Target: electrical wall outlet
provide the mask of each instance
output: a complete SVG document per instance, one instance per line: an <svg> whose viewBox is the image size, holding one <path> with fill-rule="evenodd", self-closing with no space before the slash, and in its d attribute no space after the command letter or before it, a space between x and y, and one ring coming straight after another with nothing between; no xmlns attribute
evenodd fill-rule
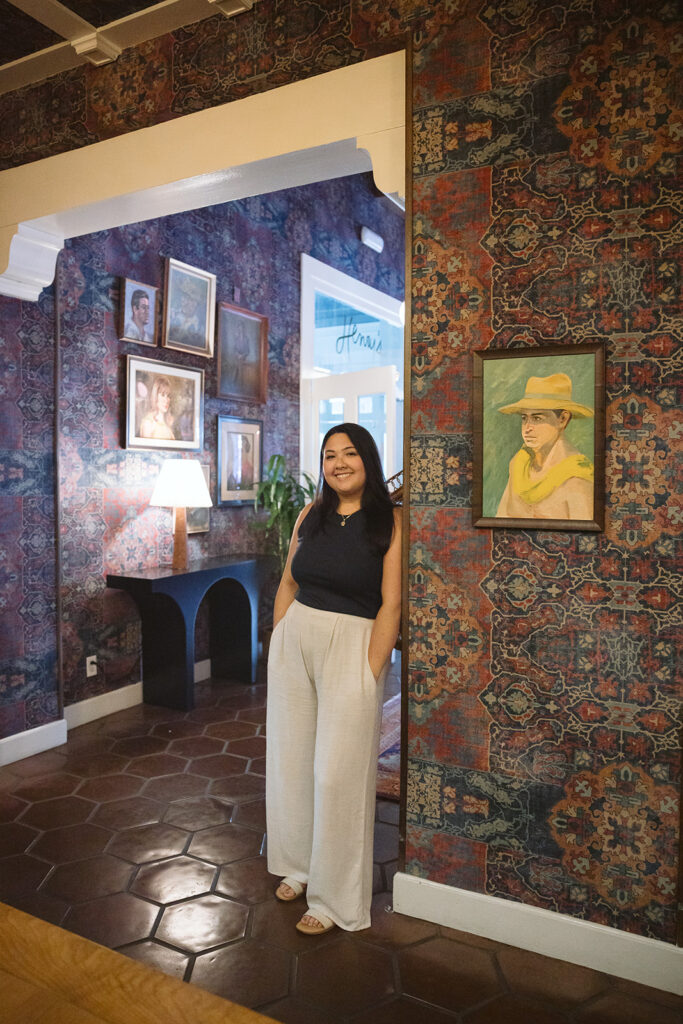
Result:
<svg viewBox="0 0 683 1024"><path fill-rule="evenodd" d="M89 677L97 675L98 670L97 663L97 655L91 655L86 658L86 676Z"/></svg>

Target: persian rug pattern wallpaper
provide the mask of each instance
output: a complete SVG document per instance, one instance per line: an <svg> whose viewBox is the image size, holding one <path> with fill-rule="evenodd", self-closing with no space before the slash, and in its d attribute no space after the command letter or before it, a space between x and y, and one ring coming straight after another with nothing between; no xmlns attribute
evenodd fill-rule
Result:
<svg viewBox="0 0 683 1024"><path fill-rule="evenodd" d="M74 71L0 99L9 167L355 62L413 43L413 118L411 530L406 870L425 878L557 911L669 942L674 942L680 769L676 644L680 623L680 430L673 418L681 397L680 63L682 30L673 0L443 0L262 0L250 14L228 21L218 16L127 52L113 65ZM472 475L471 350L522 347L604 341L607 359L606 528L603 534L472 529L470 512ZM50 448L42 438L52 364L32 344L41 321L52 322L48 293L33 309L3 303L4 359L10 373L21 348L23 439L16 463L30 452L31 498L11 512L22 515L23 578L48 572L39 531L49 527ZM96 507L97 484L92 466L77 499L89 531L66 554L74 567L105 528ZM95 244L90 265L70 267L69 288L88 290L104 268ZM103 311L93 308L79 327L80 301L72 300L66 328L99 337ZM102 405L73 402L68 427L84 439ZM48 630L55 611L35 604L24 581L23 612ZM109 363L101 402L113 424L117 377ZM83 343L85 360L101 358L97 340ZM143 225L126 242L145 250ZM73 382L86 366L76 361L68 370ZM75 440L73 477L82 473ZM259 250L239 239L257 265ZM117 472L110 452L104 472Z"/></svg>

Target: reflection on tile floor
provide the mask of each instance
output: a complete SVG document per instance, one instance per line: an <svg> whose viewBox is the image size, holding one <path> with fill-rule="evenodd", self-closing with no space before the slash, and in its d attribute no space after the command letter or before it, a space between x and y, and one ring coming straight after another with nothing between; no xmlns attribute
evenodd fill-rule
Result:
<svg viewBox="0 0 683 1024"><path fill-rule="evenodd" d="M377 801L372 928L351 935L336 930L321 938L305 938L293 929L304 904L280 904L272 898L276 880L266 872L264 781L265 687L215 682L197 687L197 708L190 713L141 705L71 731L64 746L0 769L0 900L288 1024L444 1024L455 1021L465 1024L679 1024L683 1000L625 981L392 913L390 891L398 860L398 805Z"/></svg>

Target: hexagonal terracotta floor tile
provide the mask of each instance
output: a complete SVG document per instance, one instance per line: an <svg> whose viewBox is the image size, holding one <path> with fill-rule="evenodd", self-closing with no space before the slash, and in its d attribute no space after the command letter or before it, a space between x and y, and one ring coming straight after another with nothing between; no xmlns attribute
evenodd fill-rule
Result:
<svg viewBox="0 0 683 1024"><path fill-rule="evenodd" d="M96 810L91 819L95 823L116 831L158 822L164 811L164 805L160 803L141 796L135 796L105 803Z"/></svg>
<svg viewBox="0 0 683 1024"><path fill-rule="evenodd" d="M254 737L232 740L228 744L228 752L240 756L250 758L257 758L265 756L266 748L266 742L265 737L257 736L252 736Z"/></svg>
<svg viewBox="0 0 683 1024"><path fill-rule="evenodd" d="M206 735L224 740L234 740L256 735L257 726L253 723L234 721L220 722L206 727Z"/></svg>
<svg viewBox="0 0 683 1024"><path fill-rule="evenodd" d="M137 794L144 784L144 780L136 776L124 774L113 774L84 780L79 787L77 795L100 803L126 798Z"/></svg>
<svg viewBox="0 0 683 1024"><path fill-rule="evenodd" d="M128 763L128 758L109 753L103 754L93 754L68 756L64 762L63 768L65 772L85 778L122 772Z"/></svg>
<svg viewBox="0 0 683 1024"><path fill-rule="evenodd" d="M129 758L136 758L151 755L158 754L166 750L167 741L157 736L143 736L141 737L129 737L121 739L115 742L112 748L112 752Z"/></svg>
<svg viewBox="0 0 683 1024"><path fill-rule="evenodd" d="M247 768L248 763L246 759L228 754L218 754L213 756L201 757L191 761L189 770L194 774L211 778L218 778L239 773Z"/></svg>
<svg viewBox="0 0 683 1024"><path fill-rule="evenodd" d="M174 801L180 799L199 796L205 793L209 786L208 778L190 774L185 773L173 775L163 776L149 780L144 786L143 794L147 797L161 801Z"/></svg>
<svg viewBox="0 0 683 1024"><path fill-rule="evenodd" d="M373 946L362 946L343 937L338 941L321 947L314 938L312 951L299 956L297 994L309 1000L318 1007L343 1016L357 1014L391 995L394 990L392 960L389 954Z"/></svg>
<svg viewBox="0 0 683 1024"><path fill-rule="evenodd" d="M245 721L259 725L264 725L266 721L266 709L264 705L260 707L254 707L242 710L237 713L237 721Z"/></svg>
<svg viewBox="0 0 683 1024"><path fill-rule="evenodd" d="M218 738L202 735L203 736L188 737L172 741L169 745L169 752L175 755L182 756L189 758L195 758L222 753L226 742Z"/></svg>
<svg viewBox="0 0 683 1024"><path fill-rule="evenodd" d="M144 865L139 871L131 888L132 892L158 903L167 904L209 893L211 889L217 870L215 866L184 856L177 856L169 859Z"/></svg>
<svg viewBox="0 0 683 1024"><path fill-rule="evenodd" d="M24 813L21 820L26 824L32 825L44 831L63 826L79 824L88 819L96 805L92 802L76 796L68 796L43 801L31 805Z"/></svg>
<svg viewBox="0 0 683 1024"><path fill-rule="evenodd" d="M0 832L0 858L23 853L39 835L39 831L24 824L16 822L11 822L3 826Z"/></svg>
<svg viewBox="0 0 683 1024"><path fill-rule="evenodd" d="M262 833L238 825L228 824L212 828L206 829L194 836L191 842L188 852L192 855L214 864L219 865L255 856L260 853L263 837Z"/></svg>
<svg viewBox="0 0 683 1024"><path fill-rule="evenodd" d="M165 824L153 824L129 830L116 834L109 845L108 852L129 861L140 864L158 860L180 854L184 851L189 839L187 832Z"/></svg>
<svg viewBox="0 0 683 1024"><path fill-rule="evenodd" d="M184 772L187 765L187 760L164 753L137 758L127 763L127 772L134 775L140 775L148 778L175 774Z"/></svg>
<svg viewBox="0 0 683 1024"><path fill-rule="evenodd" d="M250 941L246 941L197 957L191 976L192 983L243 1006L252 1007L287 996L290 971L290 956L284 951Z"/></svg>
<svg viewBox="0 0 683 1024"><path fill-rule="evenodd" d="M195 953L228 943L242 937L245 931L248 914L247 908L222 897L210 895L171 906L166 908L156 932L156 937L172 946Z"/></svg>
<svg viewBox="0 0 683 1024"><path fill-rule="evenodd" d="M391 948L403 947L438 935L438 926L424 921L394 912L391 906L391 893L383 892L374 896L371 909L372 924L370 928L351 933L351 938Z"/></svg>
<svg viewBox="0 0 683 1024"><path fill-rule="evenodd" d="M164 816L166 822L191 831L197 831L229 822L232 815L232 804L219 797L204 796L174 801L167 810Z"/></svg>
<svg viewBox="0 0 683 1024"><path fill-rule="evenodd" d="M441 1011L433 1006L428 1006L403 996L381 1006L374 1006L370 1009L353 1018L353 1024L454 1024L454 1018L452 1014ZM541 1024L533 1017L529 1017L523 1024ZM521 1024L516 1019L512 1018L506 1024Z"/></svg>
<svg viewBox="0 0 683 1024"><path fill-rule="evenodd" d="M260 856L225 865L221 868L219 877L216 885L216 892L248 904L259 903L272 899L274 887L276 883L273 876L268 873L266 857Z"/></svg>
<svg viewBox="0 0 683 1024"><path fill-rule="evenodd" d="M154 968L167 975L183 980L189 961L188 956L176 950L170 949L158 943L149 940L118 948L118 952L123 954L130 958Z"/></svg>
<svg viewBox="0 0 683 1024"><path fill-rule="evenodd" d="M41 883L51 869L50 864L28 854L23 853L18 855L6 857L0 863L0 900L12 903L14 897L21 893L29 893L38 889Z"/></svg>
<svg viewBox="0 0 683 1024"><path fill-rule="evenodd" d="M79 777L64 773L56 773L52 775L38 777L24 782L13 790L14 795L24 800L34 802L69 795L75 791L81 781Z"/></svg>
<svg viewBox="0 0 683 1024"><path fill-rule="evenodd" d="M433 1003L442 1008L457 1011L472 1007L499 994L502 990L492 954L484 950L462 945L437 936L419 945L398 951L398 960L403 992L407 995Z"/></svg>
<svg viewBox="0 0 683 1024"><path fill-rule="evenodd" d="M66 863L96 856L103 852L112 835L110 831L88 823L56 829L43 834L31 848L31 853L55 864Z"/></svg>
<svg viewBox="0 0 683 1024"><path fill-rule="evenodd" d="M469 1024L503 1024L535 1024L566 1024L568 1018L560 1010L547 1007L534 1001L527 1000L513 995L505 995L497 998L469 1014L466 1019ZM617 1024L626 1024L622 1017Z"/></svg>
<svg viewBox="0 0 683 1024"><path fill-rule="evenodd" d="M28 805L27 800L22 800L8 793L0 793L0 824L7 824L15 820L21 813L27 809Z"/></svg>
<svg viewBox="0 0 683 1024"><path fill-rule="evenodd" d="M582 1002L604 991L609 985L608 978L599 972L583 967L509 946L504 946L498 953L498 962L512 991L533 998L547 1000L567 1006Z"/></svg>
<svg viewBox="0 0 683 1024"><path fill-rule="evenodd" d="M240 804L237 808L232 820L240 824L248 825L265 831L266 827L266 815L265 798Z"/></svg>
<svg viewBox="0 0 683 1024"><path fill-rule="evenodd" d="M223 797L230 803L240 803L246 800L256 799L265 793L265 781L264 776L246 773L239 775L235 775L212 781L210 785L211 794Z"/></svg>
<svg viewBox="0 0 683 1024"><path fill-rule="evenodd" d="M65 921L65 926L72 931L100 944L113 948L149 937L152 931L159 912L159 908L136 897L129 893L118 893L87 902L72 908Z"/></svg>
<svg viewBox="0 0 683 1024"><path fill-rule="evenodd" d="M73 862L56 867L50 876L42 891L72 904L94 899L114 893L126 891L134 869L132 865L113 857L103 855L86 860Z"/></svg>
<svg viewBox="0 0 683 1024"><path fill-rule="evenodd" d="M152 730L152 735L165 739L170 740L199 735L203 732L204 726L200 723L193 722L182 720L176 721L163 721L156 724Z"/></svg>

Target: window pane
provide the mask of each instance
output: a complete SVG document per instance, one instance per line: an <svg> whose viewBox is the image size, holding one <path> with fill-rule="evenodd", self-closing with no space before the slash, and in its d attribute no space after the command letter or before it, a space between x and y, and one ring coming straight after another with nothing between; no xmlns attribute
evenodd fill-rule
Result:
<svg viewBox="0 0 683 1024"><path fill-rule="evenodd" d="M328 429L334 425L341 423L345 421L344 412L344 398L320 399L319 406L319 428L318 449L319 449L323 438Z"/></svg>
<svg viewBox="0 0 683 1024"><path fill-rule="evenodd" d="M387 456L386 447L387 439L386 416L386 397L384 393L376 393L358 397L358 423L371 433L377 445L383 466L386 473L386 460Z"/></svg>

